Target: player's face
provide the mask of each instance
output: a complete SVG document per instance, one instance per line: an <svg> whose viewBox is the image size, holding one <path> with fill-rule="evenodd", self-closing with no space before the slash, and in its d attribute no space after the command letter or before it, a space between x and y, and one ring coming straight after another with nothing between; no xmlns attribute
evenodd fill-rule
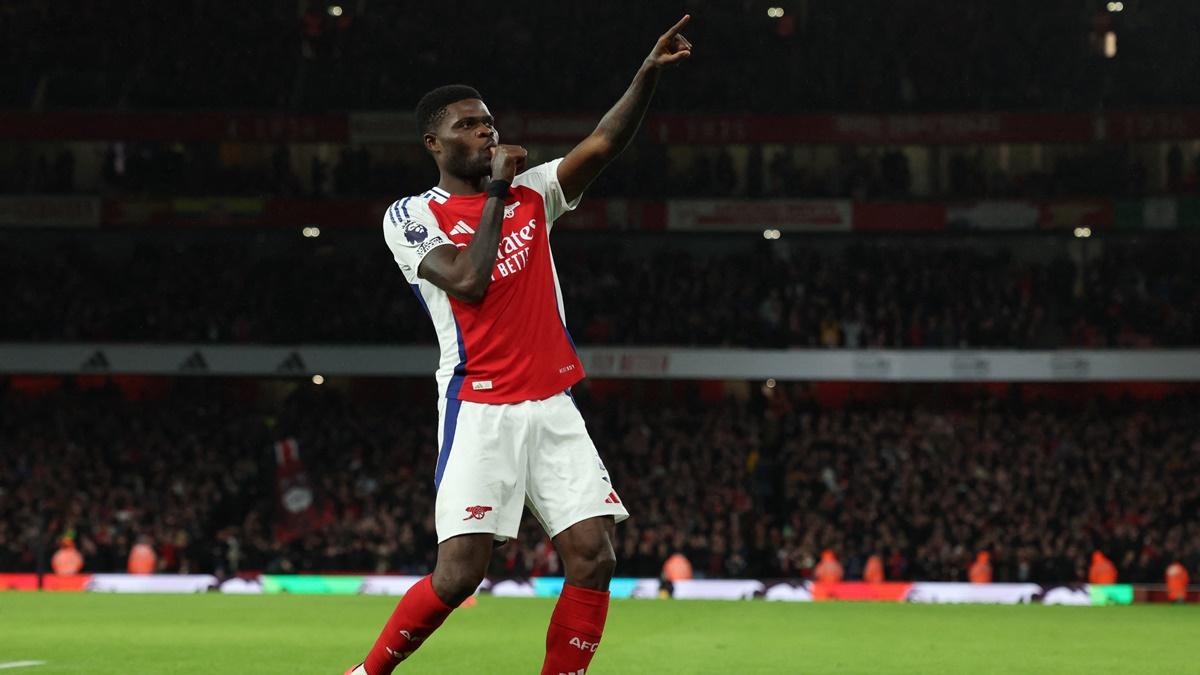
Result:
<svg viewBox="0 0 1200 675"><path fill-rule="evenodd" d="M499 143L499 133L495 126L494 119L483 102L478 99L466 99L449 105L436 134L436 145L440 147L442 168L451 174L464 179L476 179L491 175L491 148Z"/></svg>

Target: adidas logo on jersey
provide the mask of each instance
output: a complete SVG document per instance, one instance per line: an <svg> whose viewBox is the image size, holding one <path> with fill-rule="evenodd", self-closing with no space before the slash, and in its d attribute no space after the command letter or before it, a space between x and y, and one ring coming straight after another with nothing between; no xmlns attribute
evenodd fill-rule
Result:
<svg viewBox="0 0 1200 675"><path fill-rule="evenodd" d="M453 235L473 235L476 230L460 219L448 234Z"/></svg>

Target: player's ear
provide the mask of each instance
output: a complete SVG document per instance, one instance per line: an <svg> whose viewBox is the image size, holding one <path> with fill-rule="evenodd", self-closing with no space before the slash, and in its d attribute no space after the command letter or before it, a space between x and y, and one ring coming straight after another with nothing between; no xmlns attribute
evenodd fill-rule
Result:
<svg viewBox="0 0 1200 675"><path fill-rule="evenodd" d="M426 150L432 154L436 154L441 151L440 143L434 133L426 132L423 136L423 140Z"/></svg>

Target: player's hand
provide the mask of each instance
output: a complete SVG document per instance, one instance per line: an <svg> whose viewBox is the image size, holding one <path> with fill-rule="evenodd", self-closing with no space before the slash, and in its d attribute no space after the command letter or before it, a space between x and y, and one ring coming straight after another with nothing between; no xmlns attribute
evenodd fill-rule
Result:
<svg viewBox="0 0 1200 675"><path fill-rule="evenodd" d="M504 180L511 183L517 174L525 169L527 158L527 152L525 148L515 145L502 145L493 146L490 150L492 156L491 163L491 179L496 180Z"/></svg>
<svg viewBox="0 0 1200 675"><path fill-rule="evenodd" d="M651 53L647 58L647 62L654 68L662 68L676 64L681 61L690 57L692 53L693 46L680 32L690 20L690 15L684 15L680 20L658 39Z"/></svg>

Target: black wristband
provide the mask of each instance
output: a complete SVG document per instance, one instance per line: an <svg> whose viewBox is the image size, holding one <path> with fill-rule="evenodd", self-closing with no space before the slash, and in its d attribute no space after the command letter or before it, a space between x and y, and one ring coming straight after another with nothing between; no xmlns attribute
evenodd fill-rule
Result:
<svg viewBox="0 0 1200 675"><path fill-rule="evenodd" d="M486 188L486 192L489 197L497 197L503 199L510 197L510 182L498 179L492 179Z"/></svg>

